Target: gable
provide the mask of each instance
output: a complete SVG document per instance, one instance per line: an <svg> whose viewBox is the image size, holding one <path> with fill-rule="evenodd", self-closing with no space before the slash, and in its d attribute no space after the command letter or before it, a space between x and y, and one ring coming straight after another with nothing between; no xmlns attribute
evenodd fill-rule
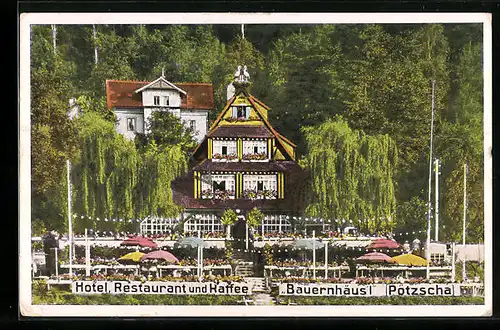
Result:
<svg viewBox="0 0 500 330"><path fill-rule="evenodd" d="M174 84L168 81L163 77L160 77L154 81L136 90L135 93L139 93L145 90L150 89L171 89L176 90L182 94L186 95L187 93L183 90L178 87Z"/></svg>
<svg viewBox="0 0 500 330"><path fill-rule="evenodd" d="M262 102L246 92L243 91L238 94L233 96L228 102L223 110L219 115L210 128L207 136L214 132L218 127L228 125L236 126L261 125L265 126L273 135L278 143L279 147L290 159L295 160L295 147L297 146L276 131L269 122L267 118L267 111L270 109ZM250 108L250 113L246 121L236 121L232 119L233 115L232 110L233 106L245 106ZM195 154L199 149L201 144L194 150Z"/></svg>
<svg viewBox="0 0 500 330"><path fill-rule="evenodd" d="M173 87L168 84L165 81L161 80L160 80L155 83L150 85L148 88L149 89L174 89Z"/></svg>

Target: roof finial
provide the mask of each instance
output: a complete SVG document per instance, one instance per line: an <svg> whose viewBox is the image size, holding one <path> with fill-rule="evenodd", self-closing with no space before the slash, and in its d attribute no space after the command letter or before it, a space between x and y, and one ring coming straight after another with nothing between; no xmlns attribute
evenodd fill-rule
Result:
<svg viewBox="0 0 500 330"><path fill-rule="evenodd" d="M241 24L241 26L242 38L245 39L245 37L244 24Z"/></svg>
<svg viewBox="0 0 500 330"><path fill-rule="evenodd" d="M164 68L163 66L162 68L162 72L161 76L164 77L165 77Z"/></svg>

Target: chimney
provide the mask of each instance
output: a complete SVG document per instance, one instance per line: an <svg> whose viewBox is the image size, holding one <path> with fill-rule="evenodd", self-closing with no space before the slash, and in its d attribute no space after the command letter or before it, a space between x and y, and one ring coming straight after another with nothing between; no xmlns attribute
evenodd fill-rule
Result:
<svg viewBox="0 0 500 330"><path fill-rule="evenodd" d="M232 82L227 86L227 100L231 99L234 96L235 92L235 88Z"/></svg>

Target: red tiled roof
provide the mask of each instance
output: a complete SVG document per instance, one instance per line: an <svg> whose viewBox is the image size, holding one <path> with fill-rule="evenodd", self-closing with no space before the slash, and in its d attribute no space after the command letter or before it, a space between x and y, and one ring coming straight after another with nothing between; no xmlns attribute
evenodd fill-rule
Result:
<svg viewBox="0 0 500 330"><path fill-rule="evenodd" d="M106 80L106 88L107 106L109 110L115 107L122 107L126 108L143 106L142 105L141 93L135 93L136 90L150 83L146 81L132 81ZM209 110L214 108L213 87L211 83L173 83L178 87L187 92L187 97L182 95L181 102L181 109L192 109Z"/></svg>
<svg viewBox="0 0 500 330"><path fill-rule="evenodd" d="M213 89L213 85L209 83L173 83L177 86L183 90L187 92L187 98L182 96L181 103L181 108L192 109L198 109L209 110L215 108L213 95L214 95Z"/></svg>
<svg viewBox="0 0 500 330"><path fill-rule="evenodd" d="M211 131L206 135L209 137L239 137L246 138L250 137L259 138L266 138L274 136L266 127L262 125L256 126L228 125L218 126Z"/></svg>

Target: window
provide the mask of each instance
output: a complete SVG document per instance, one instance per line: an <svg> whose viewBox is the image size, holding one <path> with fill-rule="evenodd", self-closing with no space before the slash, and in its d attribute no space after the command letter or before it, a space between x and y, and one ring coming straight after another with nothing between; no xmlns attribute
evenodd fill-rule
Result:
<svg viewBox="0 0 500 330"><path fill-rule="evenodd" d="M262 234L269 233L276 233L274 232L283 233L288 233L292 232L292 227L290 222L286 218L286 216L282 215L265 215L261 227Z"/></svg>
<svg viewBox="0 0 500 330"><path fill-rule="evenodd" d="M244 140L243 143L243 159L246 160L263 160L268 159L267 152L267 141L265 140L249 140L251 141Z"/></svg>
<svg viewBox="0 0 500 330"><path fill-rule="evenodd" d="M216 191L230 191L229 197L234 199L235 183L235 176L231 174L218 175L204 174L201 178L201 182L202 198L213 198Z"/></svg>
<svg viewBox="0 0 500 330"><path fill-rule="evenodd" d="M140 234L162 234L171 233L179 221L178 219L174 219L168 218L167 219L161 218L149 218L142 221L140 225Z"/></svg>
<svg viewBox="0 0 500 330"><path fill-rule="evenodd" d="M239 118L244 117L246 116L246 112L244 107L237 107L237 117Z"/></svg>
<svg viewBox="0 0 500 330"><path fill-rule="evenodd" d="M166 106L169 106L169 96L165 96L163 97L164 103L162 103Z"/></svg>
<svg viewBox="0 0 500 330"><path fill-rule="evenodd" d="M226 182L224 181L216 182L218 181L212 181L213 185L213 191L219 190L224 191L226 190Z"/></svg>
<svg viewBox="0 0 500 330"><path fill-rule="evenodd" d="M237 141L233 140L214 140L213 143L213 158L216 159L222 155L229 155L233 156L234 160L237 161Z"/></svg>
<svg viewBox="0 0 500 330"><path fill-rule="evenodd" d="M154 96L154 105L160 105L160 96Z"/></svg>
<svg viewBox="0 0 500 330"><path fill-rule="evenodd" d="M189 126L192 131L195 132L196 132L196 120L190 120L189 122Z"/></svg>
<svg viewBox="0 0 500 330"><path fill-rule="evenodd" d="M235 118L244 119L248 119L250 115L250 113L251 107L247 106L233 106L232 109L232 117Z"/></svg>
<svg viewBox="0 0 500 330"><path fill-rule="evenodd" d="M136 118L127 118L127 130L130 131L136 131Z"/></svg>
<svg viewBox="0 0 500 330"><path fill-rule="evenodd" d="M265 181L257 181L257 189L258 191L262 191L264 188L264 184L263 182Z"/></svg>
<svg viewBox="0 0 500 330"><path fill-rule="evenodd" d="M445 258L444 254L438 253L431 253L430 258L431 261L437 263L441 263L443 262Z"/></svg>
<svg viewBox="0 0 500 330"><path fill-rule="evenodd" d="M216 215L210 214L205 214L203 215L199 214L192 217L184 223L184 233L196 233L201 232L202 236L203 235L209 232L223 232L223 226L220 221L220 220Z"/></svg>
<svg viewBox="0 0 500 330"><path fill-rule="evenodd" d="M243 194L245 198L256 199L264 199L262 198L272 199L276 198L277 194L277 179L276 175L243 175Z"/></svg>

